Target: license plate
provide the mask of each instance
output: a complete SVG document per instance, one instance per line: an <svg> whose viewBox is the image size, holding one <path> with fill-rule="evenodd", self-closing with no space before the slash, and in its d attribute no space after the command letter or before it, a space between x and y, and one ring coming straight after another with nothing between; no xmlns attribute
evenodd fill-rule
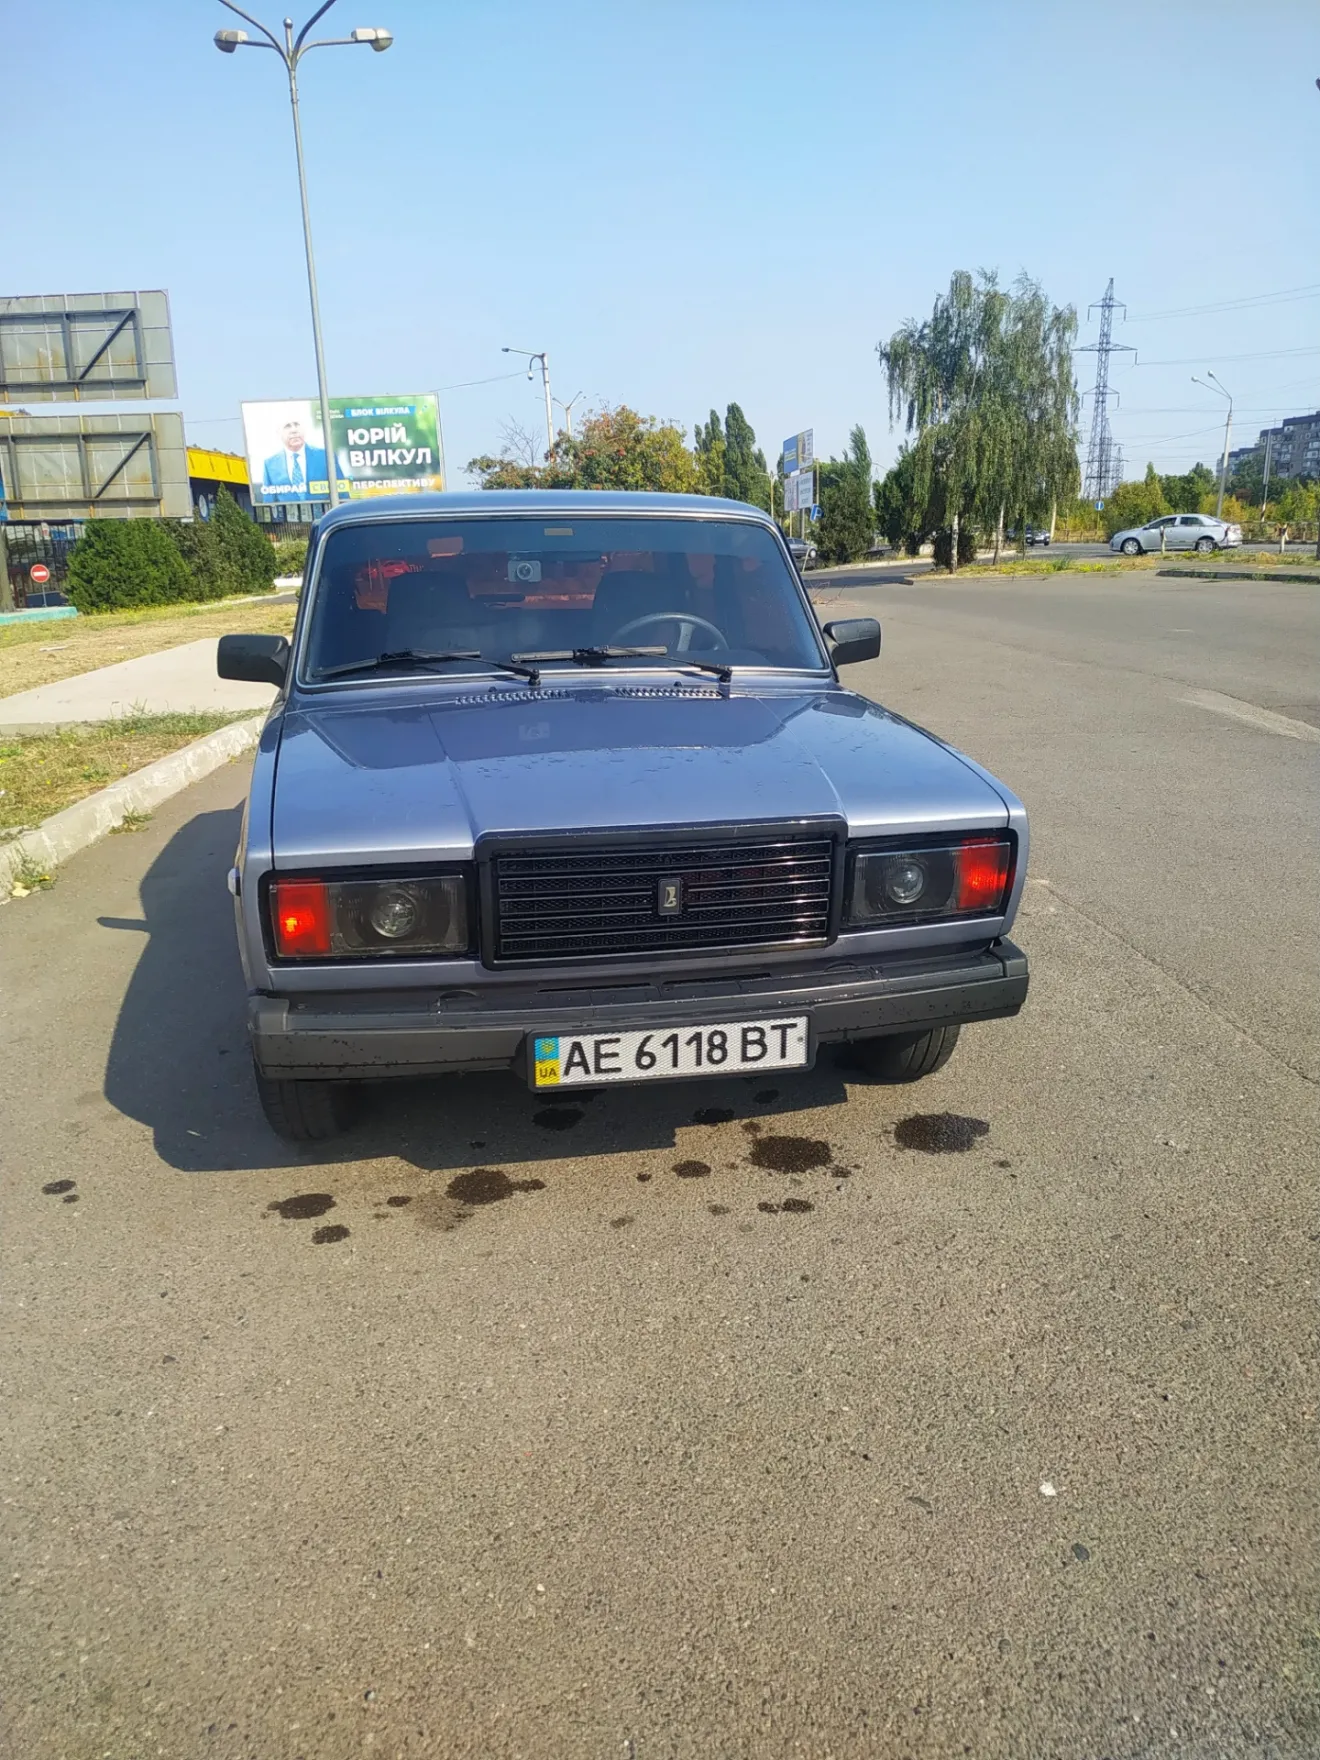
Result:
<svg viewBox="0 0 1320 1760"><path fill-rule="evenodd" d="M771 1020L741 1021L610 1034L537 1035L530 1042L530 1069L534 1089L667 1079L807 1067L809 1059L808 1017L785 1017Z"/></svg>

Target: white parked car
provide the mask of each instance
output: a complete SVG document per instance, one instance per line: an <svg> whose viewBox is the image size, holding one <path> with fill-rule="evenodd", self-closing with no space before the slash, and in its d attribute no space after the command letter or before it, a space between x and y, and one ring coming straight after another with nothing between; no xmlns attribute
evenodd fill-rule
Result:
<svg viewBox="0 0 1320 1760"><path fill-rule="evenodd" d="M1131 556L1164 550L1192 550L1205 553L1218 549L1240 546L1242 541L1241 527L1210 515L1192 514L1173 514L1158 518L1141 527L1116 532L1110 540L1110 549Z"/></svg>

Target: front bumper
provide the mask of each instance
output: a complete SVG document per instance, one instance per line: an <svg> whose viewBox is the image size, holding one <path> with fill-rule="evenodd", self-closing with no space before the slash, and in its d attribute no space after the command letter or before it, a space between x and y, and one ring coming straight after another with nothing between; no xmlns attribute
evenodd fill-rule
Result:
<svg viewBox="0 0 1320 1760"><path fill-rule="evenodd" d="M656 1029L792 1013L808 1015L812 1045L1013 1016L1025 1001L1028 985L1027 957L1011 942L1003 939L986 950L919 960L850 963L834 960L817 968L743 978L691 979L677 977L648 984L558 986L551 981L493 988L489 996L470 990L414 997L341 995L294 998L254 995L249 1000L249 1027L255 1059L263 1073L274 1078L372 1078L525 1068L524 1046L527 1036Z"/></svg>

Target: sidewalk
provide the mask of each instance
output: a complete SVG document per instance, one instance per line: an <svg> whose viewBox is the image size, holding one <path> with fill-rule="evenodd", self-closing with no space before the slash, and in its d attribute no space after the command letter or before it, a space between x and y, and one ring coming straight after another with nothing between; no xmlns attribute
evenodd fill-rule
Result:
<svg viewBox="0 0 1320 1760"><path fill-rule="evenodd" d="M259 711L268 707L276 693L273 686L222 680L216 674L216 640L205 638L18 693L0 700L0 734L43 732L67 724L106 720L132 712L158 713L177 711Z"/></svg>

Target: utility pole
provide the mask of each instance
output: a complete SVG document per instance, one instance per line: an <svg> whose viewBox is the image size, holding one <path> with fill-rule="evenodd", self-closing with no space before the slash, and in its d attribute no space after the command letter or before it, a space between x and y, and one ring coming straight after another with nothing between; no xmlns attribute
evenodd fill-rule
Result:
<svg viewBox="0 0 1320 1760"><path fill-rule="evenodd" d="M1263 476L1262 509L1261 515L1263 523L1265 517L1265 511L1268 501L1268 485L1271 459L1272 437L1272 432L1267 430L1266 435L1265 454Z"/></svg>
<svg viewBox="0 0 1320 1760"><path fill-rule="evenodd" d="M1217 379L1212 371L1208 371L1206 380L1199 379L1193 374L1192 381L1208 388L1216 390L1228 400L1228 409L1226 419L1224 447L1222 457L1216 513L1216 518L1222 518L1222 512L1226 486L1226 478L1231 435L1231 427L1233 404L1232 396ZM1206 383L1213 380L1213 384Z"/></svg>
<svg viewBox="0 0 1320 1760"><path fill-rule="evenodd" d="M1129 345L1114 344L1112 340L1113 314L1116 308L1126 313L1126 305L1114 299L1114 282L1111 276L1103 300L1088 308L1088 314L1098 306L1101 313L1098 343L1083 346L1078 352L1096 352L1097 370L1093 398L1093 417L1084 478L1084 497L1092 503L1106 499L1115 486L1113 442L1108 413L1108 399L1119 394L1109 389L1109 356L1116 352L1137 352Z"/></svg>
<svg viewBox="0 0 1320 1760"><path fill-rule="evenodd" d="M547 439L547 463L554 454L554 436L552 400L548 364L548 353L544 351L528 351L504 346L502 352L524 355L529 364L528 379L533 377L530 365L531 361L539 361L541 369L543 385Z"/></svg>

